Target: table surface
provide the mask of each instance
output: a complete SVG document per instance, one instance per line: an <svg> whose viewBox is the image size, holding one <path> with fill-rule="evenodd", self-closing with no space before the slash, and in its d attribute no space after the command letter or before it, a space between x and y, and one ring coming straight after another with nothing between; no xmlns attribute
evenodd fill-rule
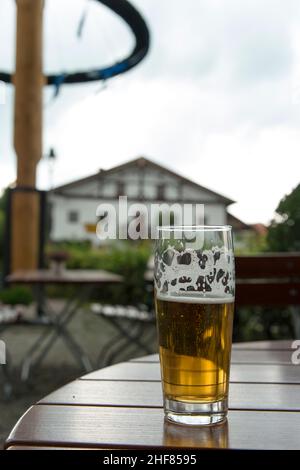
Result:
<svg viewBox="0 0 300 470"><path fill-rule="evenodd" d="M300 449L300 365L292 365L291 356L294 351L291 341L241 343L233 345L228 422L222 425L202 427L186 427L164 422L158 355L148 356L95 371L67 385L47 396L27 411L12 431L6 442L6 449L63 448L96 448L183 447L252 449Z"/></svg>
<svg viewBox="0 0 300 470"><path fill-rule="evenodd" d="M52 270L42 269L40 270L22 270L14 272L6 277L6 281L10 283L31 284L87 284L110 283L119 283L123 281L122 276L102 270L71 270L67 269L58 274Z"/></svg>

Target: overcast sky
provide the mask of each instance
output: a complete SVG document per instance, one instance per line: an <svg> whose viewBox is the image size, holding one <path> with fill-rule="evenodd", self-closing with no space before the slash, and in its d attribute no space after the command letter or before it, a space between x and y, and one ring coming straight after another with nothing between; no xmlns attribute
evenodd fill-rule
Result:
<svg viewBox="0 0 300 470"><path fill-rule="evenodd" d="M151 50L147 58L132 71L107 83L106 89L101 83L78 86L64 86L57 99L53 101L53 89L45 91L44 149L54 146L58 156L54 176L55 185L76 179L142 155L152 159L238 202L230 208L232 213L247 222L269 222L282 196L292 190L300 181L300 1L294 0L131 0L148 22L152 38ZM121 58L134 44L127 27L104 7L91 0L46 0L45 19L45 70L53 72L107 65ZM15 179L15 158L12 144L13 88L5 87L6 100L0 107L0 189ZM14 26L15 4L14 0L0 0L0 70L14 70ZM39 188L48 188L49 182L47 162L39 164L38 182ZM76 29L85 4L89 4L82 40L76 38Z"/></svg>

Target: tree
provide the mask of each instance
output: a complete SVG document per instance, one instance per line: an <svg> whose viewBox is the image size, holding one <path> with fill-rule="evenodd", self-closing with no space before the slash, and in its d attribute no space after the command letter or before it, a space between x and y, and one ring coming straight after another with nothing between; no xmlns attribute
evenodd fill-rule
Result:
<svg viewBox="0 0 300 470"><path fill-rule="evenodd" d="M3 260L4 248L4 242L5 222L5 213L7 201L8 193L8 189L5 189L0 197L0 267L1 265Z"/></svg>
<svg viewBox="0 0 300 470"><path fill-rule="evenodd" d="M4 247L4 233L5 217L4 213L1 209L0 211L0 266L3 257Z"/></svg>
<svg viewBox="0 0 300 470"><path fill-rule="evenodd" d="M1 211L5 212L6 208L8 193L9 189L7 188L3 190L2 194L0 194L0 211Z"/></svg>
<svg viewBox="0 0 300 470"><path fill-rule="evenodd" d="M279 203L278 207L277 207L275 216L271 223L268 233L267 240L269 251L300 251L300 183L290 194L285 196Z"/></svg>

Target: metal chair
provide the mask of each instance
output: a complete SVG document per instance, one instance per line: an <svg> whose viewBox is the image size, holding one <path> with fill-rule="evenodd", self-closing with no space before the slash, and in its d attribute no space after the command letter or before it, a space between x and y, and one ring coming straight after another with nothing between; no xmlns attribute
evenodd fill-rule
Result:
<svg viewBox="0 0 300 470"><path fill-rule="evenodd" d="M153 342L152 336L156 335L155 322L155 317L154 312L148 311L146 306L142 305L138 307L133 306L111 305L99 304L95 303L91 305L91 310L94 314L98 315L114 327L118 334L112 338L102 346L98 357L97 364L102 366L112 364L120 353L126 354L126 350L134 346L137 351L148 354L155 352L148 344L151 341L145 341L144 336L147 331L150 331L152 342Z"/></svg>

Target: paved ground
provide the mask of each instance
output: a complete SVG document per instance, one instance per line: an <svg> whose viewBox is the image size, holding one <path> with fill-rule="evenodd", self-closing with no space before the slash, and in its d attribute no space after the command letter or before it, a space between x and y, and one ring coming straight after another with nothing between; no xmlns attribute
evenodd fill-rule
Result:
<svg viewBox="0 0 300 470"><path fill-rule="evenodd" d="M10 353L9 364L12 374L13 394L8 400L3 393L3 368L7 366L0 365L0 448L11 429L22 414L35 402L54 390L84 373L66 348L61 339L59 339L41 366L32 373L30 379L27 383L22 383L19 376L19 365L30 346L35 339L43 330L39 327L25 327L17 326L0 335L5 342ZM84 347L92 361L95 369L105 365L100 363L96 364L101 346L116 335L114 327L101 318L87 311L80 311L70 325L70 330L78 342ZM144 351L133 348L129 348L125 353L120 353L115 357L113 362L120 362L131 357L137 357L145 354ZM143 339L145 340L154 353L156 349L156 341L153 326L149 325Z"/></svg>

